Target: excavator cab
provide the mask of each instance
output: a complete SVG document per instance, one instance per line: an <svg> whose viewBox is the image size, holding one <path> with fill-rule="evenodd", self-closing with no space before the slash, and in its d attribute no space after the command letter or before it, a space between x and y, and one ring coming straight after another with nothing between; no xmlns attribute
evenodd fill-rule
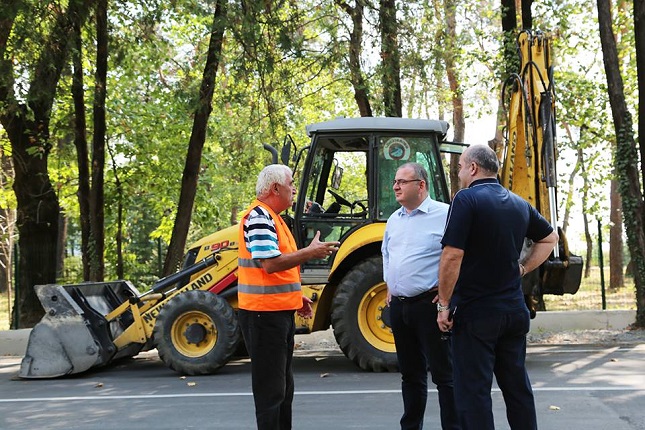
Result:
<svg viewBox="0 0 645 430"><path fill-rule="evenodd" d="M366 224L385 221L399 206L392 191L392 182L398 166L412 161L421 163L428 170L430 179L429 192L431 198L449 203L449 194L439 145L448 130L448 123L441 121L372 117L367 118L343 118L307 126L307 132L311 138L311 143L299 159L307 158L301 166L294 166L295 178L299 185L298 199L295 204L293 217L295 237L299 247L308 246L317 231L321 231L321 240L344 241L355 231ZM327 278L332 261L330 257L324 260L315 260L302 265L303 283L315 283Z"/></svg>

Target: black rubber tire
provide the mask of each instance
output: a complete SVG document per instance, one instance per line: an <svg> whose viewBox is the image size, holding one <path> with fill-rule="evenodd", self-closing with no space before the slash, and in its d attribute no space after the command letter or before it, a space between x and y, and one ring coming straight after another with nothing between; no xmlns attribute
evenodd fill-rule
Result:
<svg viewBox="0 0 645 430"><path fill-rule="evenodd" d="M236 316L232 308L225 299L207 291L196 290L181 293L172 298L163 306L156 320L153 335L154 340L159 356L168 367L184 375L199 375L212 374L225 365L233 356L240 339L241 335ZM196 343L187 338L185 328L189 326L197 330L203 335L203 340Z"/></svg>
<svg viewBox="0 0 645 430"><path fill-rule="evenodd" d="M375 372L393 372L398 371L398 366L393 337L389 326L385 298L388 291L383 280L382 257L378 255L367 259L358 264L345 275L338 287L333 300L331 320L336 340L344 354L362 369Z"/></svg>

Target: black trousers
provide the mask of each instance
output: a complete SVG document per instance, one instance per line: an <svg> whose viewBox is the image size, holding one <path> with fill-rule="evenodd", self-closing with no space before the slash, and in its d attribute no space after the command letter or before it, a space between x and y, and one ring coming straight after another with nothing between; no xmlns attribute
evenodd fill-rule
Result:
<svg viewBox="0 0 645 430"><path fill-rule="evenodd" d="M404 412L400 422L402 430L422 429L428 394L428 369L438 392L442 429L460 429L458 424L454 399L451 349L450 340L442 340L440 331L437 324L437 315L436 304L431 302L436 294L436 291L417 300L406 298L402 300L393 296L390 303L391 325L396 346L398 363L402 377L402 393Z"/></svg>
<svg viewBox="0 0 645 430"><path fill-rule="evenodd" d="M494 429L491 393L493 373L502 392L506 407L507 420L512 430L537 430L537 421L533 393L525 366L526 348L526 337L530 324L529 313L527 309L513 313L490 312L486 317L461 318L456 314L452 334L454 359L455 396L459 415L463 429L490 430Z"/></svg>
<svg viewBox="0 0 645 430"><path fill-rule="evenodd" d="M252 388L255 406L257 426L258 430L292 430L292 405L294 393L294 383L292 365L295 329L294 311L284 311L268 312L248 311L239 309L238 316L243 336L251 361Z"/></svg>

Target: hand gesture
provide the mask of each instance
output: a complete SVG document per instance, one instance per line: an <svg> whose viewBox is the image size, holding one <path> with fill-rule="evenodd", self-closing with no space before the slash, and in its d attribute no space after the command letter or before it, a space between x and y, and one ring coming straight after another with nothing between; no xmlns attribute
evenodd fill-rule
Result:
<svg viewBox="0 0 645 430"><path fill-rule="evenodd" d="M307 248L309 249L313 258L321 259L330 256L333 252L337 251L340 244L341 243L336 241L330 242L320 242L320 231L317 231L312 241Z"/></svg>

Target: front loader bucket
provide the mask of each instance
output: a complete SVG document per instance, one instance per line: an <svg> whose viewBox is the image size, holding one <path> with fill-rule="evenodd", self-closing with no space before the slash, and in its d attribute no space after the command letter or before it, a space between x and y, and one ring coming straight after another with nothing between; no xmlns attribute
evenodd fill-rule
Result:
<svg viewBox="0 0 645 430"><path fill-rule="evenodd" d="M25 355L22 361L19 376L23 378L50 378L83 372L92 367L104 365L116 358L135 355L141 350L143 344L133 344L118 352L112 340L133 322L131 312L126 312L110 323L104 317L130 298L138 296L136 289L127 281L114 282L92 283L69 285L60 285L52 284L35 286L36 293L46 313L42 319L31 331Z"/></svg>

